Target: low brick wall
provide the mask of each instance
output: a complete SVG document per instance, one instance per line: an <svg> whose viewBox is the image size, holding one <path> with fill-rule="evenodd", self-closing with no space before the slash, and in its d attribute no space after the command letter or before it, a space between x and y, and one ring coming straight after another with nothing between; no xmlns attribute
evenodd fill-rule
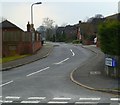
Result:
<svg viewBox="0 0 120 105"><path fill-rule="evenodd" d="M19 55L26 54L32 54L39 50L42 46L41 42L39 41L35 41L34 43L30 42L26 42L12 43L7 43L3 44L3 55L4 57L7 56Z"/></svg>
<svg viewBox="0 0 120 105"><path fill-rule="evenodd" d="M40 41L38 41L33 43L31 42L25 42L20 44L18 50L20 51L17 51L21 54L30 54L34 53L39 50L42 46Z"/></svg>
<svg viewBox="0 0 120 105"><path fill-rule="evenodd" d="M30 42L23 42L18 45L18 49L17 49L19 54L21 55L24 54L31 54L32 52L32 43Z"/></svg>
<svg viewBox="0 0 120 105"><path fill-rule="evenodd" d="M34 43L34 49L33 53L34 53L39 50L42 46L41 42L39 41L35 42Z"/></svg>

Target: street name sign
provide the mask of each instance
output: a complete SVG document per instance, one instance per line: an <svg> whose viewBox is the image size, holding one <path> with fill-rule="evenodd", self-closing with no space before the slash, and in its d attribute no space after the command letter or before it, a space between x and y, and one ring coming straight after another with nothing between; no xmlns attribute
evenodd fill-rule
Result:
<svg viewBox="0 0 120 105"><path fill-rule="evenodd" d="M112 58L105 58L105 64L106 66L115 67L116 65L116 60Z"/></svg>

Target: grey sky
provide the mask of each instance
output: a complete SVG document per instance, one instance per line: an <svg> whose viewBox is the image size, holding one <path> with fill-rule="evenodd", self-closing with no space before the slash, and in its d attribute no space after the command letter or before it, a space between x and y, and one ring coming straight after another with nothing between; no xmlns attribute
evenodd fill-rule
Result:
<svg viewBox="0 0 120 105"><path fill-rule="evenodd" d="M114 14L118 12L118 1L120 0L111 1L106 0L106 2L103 2L102 0L99 2L98 2L99 0L96 2L93 0L91 1L81 0L80 1L76 0L74 2L72 1L66 0L66 3L65 0L61 2L57 2L57 0L52 0L48 2L47 3L48 0L43 0L46 1L46 2L42 2L42 4L38 5L34 5L34 9L33 10L34 14L34 18L33 18L35 26L35 28L36 28L42 24L42 22L43 18L48 17L56 22L54 23L59 25L61 25L64 23L71 24L77 24L79 20L85 21L87 19L97 14L101 14L104 16L108 16ZM24 30L26 30L26 25L28 21L31 21L30 8L31 4L40 1L38 0L29 0L29 3L28 0L13 0L8 2L8 0L4 0L4 2L1 2L1 5L2 11L0 11L1 16L9 20L14 23L18 26Z"/></svg>

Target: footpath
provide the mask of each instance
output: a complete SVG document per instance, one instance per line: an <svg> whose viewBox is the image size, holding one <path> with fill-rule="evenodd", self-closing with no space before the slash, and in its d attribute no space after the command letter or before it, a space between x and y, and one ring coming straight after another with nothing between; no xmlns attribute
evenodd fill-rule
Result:
<svg viewBox="0 0 120 105"><path fill-rule="evenodd" d="M53 48L53 45L51 44L45 43L41 49L31 56L29 56L19 59L15 60L5 63L2 64L2 71L10 70L10 69L18 67L24 65L28 64L41 59L47 57L49 55Z"/></svg>
<svg viewBox="0 0 120 105"><path fill-rule="evenodd" d="M120 91L117 90L115 90L119 88L120 84L119 80L117 79L111 78L105 75L104 70L104 60L105 56L104 55L99 48L97 48L94 46L83 46L83 48L85 48L89 50L90 50L95 53L95 56L91 58L81 66L79 67L75 70L73 70L70 76L72 81L77 84L88 89L96 91L107 92L115 94L120 94Z"/></svg>

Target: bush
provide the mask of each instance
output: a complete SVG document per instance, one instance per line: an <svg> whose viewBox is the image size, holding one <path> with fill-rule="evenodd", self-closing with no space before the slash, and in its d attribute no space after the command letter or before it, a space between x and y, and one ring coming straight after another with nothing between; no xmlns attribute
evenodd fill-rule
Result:
<svg viewBox="0 0 120 105"><path fill-rule="evenodd" d="M102 51L107 54L114 55L120 55L120 22L118 21L114 21L116 20L112 21L107 21L100 25L99 28L99 34L100 46Z"/></svg>
<svg viewBox="0 0 120 105"><path fill-rule="evenodd" d="M82 42L79 40L73 40L72 44L73 43L74 44L78 44Z"/></svg>

